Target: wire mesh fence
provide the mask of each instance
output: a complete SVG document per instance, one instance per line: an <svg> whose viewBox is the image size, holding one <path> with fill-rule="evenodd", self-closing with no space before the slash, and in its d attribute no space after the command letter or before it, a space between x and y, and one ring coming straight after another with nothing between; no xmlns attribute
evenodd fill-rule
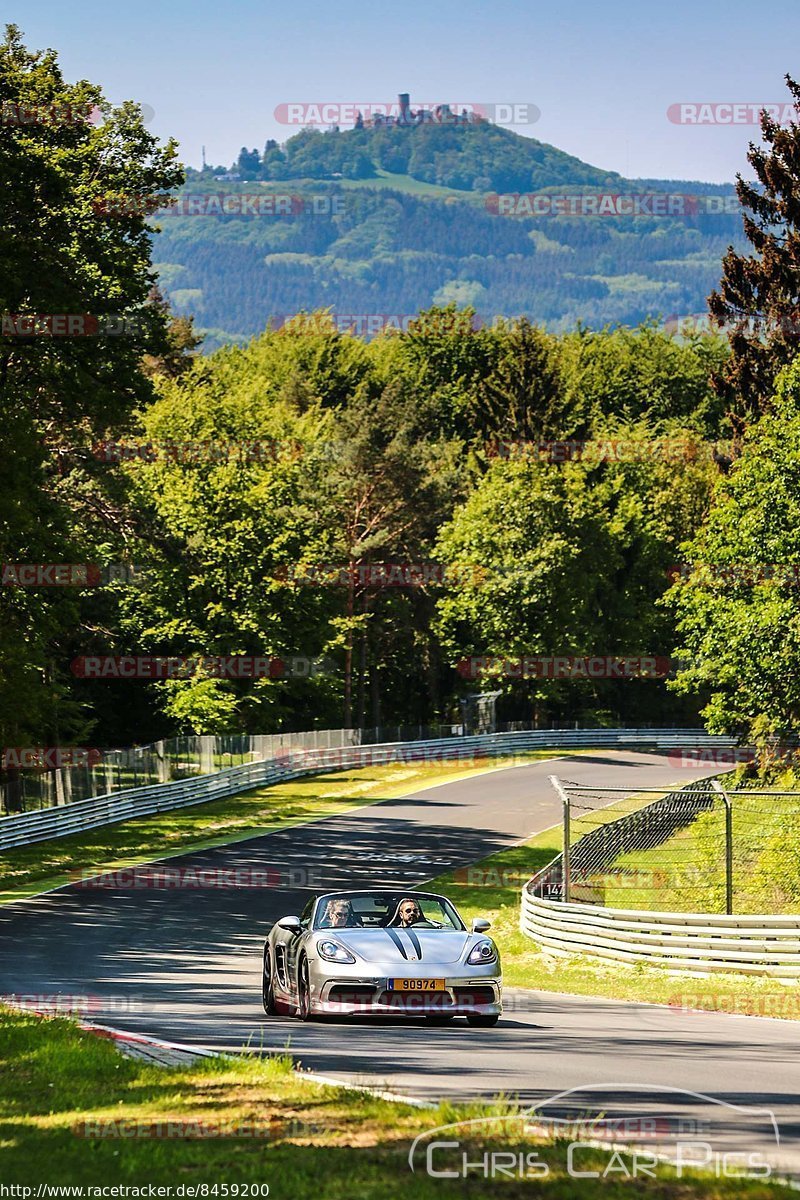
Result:
<svg viewBox="0 0 800 1200"><path fill-rule="evenodd" d="M330 749L358 743L359 731L339 729L264 735L187 736L157 742L141 747L103 751L81 756L83 761L53 770L20 769L0 771L0 816L38 810L126 790L216 772L224 769L271 758L297 749Z"/></svg>
<svg viewBox="0 0 800 1200"><path fill-rule="evenodd" d="M601 906L664 912L750 913L800 913L800 793L726 788L723 781L704 779L677 791L649 789L639 791L585 786L557 780L564 804L562 856L537 878L538 895Z"/></svg>
<svg viewBox="0 0 800 1200"><path fill-rule="evenodd" d="M293 750L334 749L352 745L369 745L465 737L477 732L465 723L397 725L360 729L330 729L258 735L237 734L221 736L189 735L126 749L96 750L77 756L82 760L56 769L43 769L31 763L19 768L7 768L8 752L4 751L0 760L0 817L47 808L143 786L200 775L277 756ZM538 725L527 722L493 723L491 733L544 732ZM662 730L695 736L698 732L666 726ZM574 721L574 730L599 728ZM602 727L600 734L616 732Z"/></svg>

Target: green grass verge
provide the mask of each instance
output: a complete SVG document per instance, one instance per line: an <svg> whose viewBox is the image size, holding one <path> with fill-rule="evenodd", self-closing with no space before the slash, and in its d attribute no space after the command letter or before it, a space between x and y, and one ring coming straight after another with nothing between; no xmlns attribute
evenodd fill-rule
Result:
<svg viewBox="0 0 800 1200"><path fill-rule="evenodd" d="M557 751L532 751L512 759L481 759L448 763L395 763L338 771L247 791L239 795L123 822L63 838L45 841L3 852L0 862L0 904L69 883L74 872L115 870L191 851L206 849L337 814L364 805L401 796L421 788L474 775L499 766L553 757Z"/></svg>
<svg viewBox="0 0 800 1200"><path fill-rule="evenodd" d="M420 1167L413 1175L408 1166L409 1143L417 1136L454 1121L500 1112L501 1108L418 1110L351 1090L323 1086L297 1078L286 1059L212 1059L181 1068L161 1068L122 1057L113 1044L82 1031L65 1018L46 1021L0 1007L0 1179L5 1186L171 1186L176 1197L178 1185L269 1185L271 1197L299 1200L383 1200L396 1193L417 1200L483 1197L496 1189L511 1200L534 1194L562 1200L579 1194L587 1200L613 1200L652 1191L661 1200L681 1200L685 1197L766 1199L780 1194L775 1185L692 1174L678 1181L668 1166L658 1167L658 1180L626 1182L614 1156L615 1174L595 1180L569 1178L566 1169L566 1142L538 1142L515 1123L505 1133L500 1119L485 1135L463 1142L472 1162L488 1149L536 1151L549 1168L548 1178L536 1181L432 1178ZM581 1169L604 1171L613 1157L611 1149L581 1152ZM226 1136L196 1136L204 1129Z"/></svg>
<svg viewBox="0 0 800 1200"><path fill-rule="evenodd" d="M442 875L426 885L449 896L467 921L481 915L492 921L492 934L501 952L504 986L548 991L741 1014L800 1019L800 998L796 985L788 987L768 978L727 974L699 977L640 965L628 966L583 956L557 957L549 954L519 929L520 893L523 884L551 861L561 848L561 827L554 827L527 842L495 854L472 866Z"/></svg>

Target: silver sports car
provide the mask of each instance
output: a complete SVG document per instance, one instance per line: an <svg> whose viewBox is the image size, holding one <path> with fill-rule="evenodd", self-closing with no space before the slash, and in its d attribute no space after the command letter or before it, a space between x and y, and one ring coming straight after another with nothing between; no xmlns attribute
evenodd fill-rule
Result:
<svg viewBox="0 0 800 1200"><path fill-rule="evenodd" d="M490 922L475 918L469 931L450 900L440 895L394 890L333 892L311 898L300 916L287 916L275 923L265 944L263 964L263 1003L266 1014L295 1014L303 1020L336 1015L414 1016L441 1024L461 1015L473 1026L493 1026L502 1012L500 958L494 942L485 935Z"/></svg>

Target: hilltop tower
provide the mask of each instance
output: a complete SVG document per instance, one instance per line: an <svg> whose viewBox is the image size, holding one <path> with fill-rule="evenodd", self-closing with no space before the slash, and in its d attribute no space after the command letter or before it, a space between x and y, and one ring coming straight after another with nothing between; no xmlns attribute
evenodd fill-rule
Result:
<svg viewBox="0 0 800 1200"><path fill-rule="evenodd" d="M403 125L412 123L413 117L410 106L410 93L398 93L399 109L399 113L398 122Z"/></svg>

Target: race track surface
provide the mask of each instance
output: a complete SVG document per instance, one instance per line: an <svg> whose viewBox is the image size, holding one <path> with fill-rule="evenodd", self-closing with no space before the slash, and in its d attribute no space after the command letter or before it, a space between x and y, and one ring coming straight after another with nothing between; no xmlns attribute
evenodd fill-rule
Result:
<svg viewBox="0 0 800 1200"><path fill-rule="evenodd" d="M89 1018L119 1028L219 1049L291 1050L305 1068L347 1081L366 1082L419 1098L464 1100L504 1092L532 1105L571 1087L583 1092L542 1111L560 1117L587 1109L586 1089L611 1084L600 1107L607 1114L660 1114L665 1129L672 1118L710 1140L709 1126L726 1149L751 1145L800 1175L800 1025L794 1022L675 1011L666 1008L555 994L508 991L505 1016L494 1030L475 1030L459 1021L448 1027L368 1021L309 1024L263 1016L260 1000L261 949L273 920L301 910L311 889L421 883L459 865L471 863L557 823L561 807L547 779L553 773L595 785L643 788L685 783L705 772L676 766L660 755L600 750L594 754L513 767L441 785L314 823L169 861L165 868L240 874L239 880L267 880L271 886L70 888L0 908L0 995L52 997L56 994L88 998ZM734 1111L733 1105L772 1110L780 1130L779 1149L765 1118ZM676 980L676 993L702 990L702 980ZM721 1105L690 1098L687 1091L715 1097Z"/></svg>

